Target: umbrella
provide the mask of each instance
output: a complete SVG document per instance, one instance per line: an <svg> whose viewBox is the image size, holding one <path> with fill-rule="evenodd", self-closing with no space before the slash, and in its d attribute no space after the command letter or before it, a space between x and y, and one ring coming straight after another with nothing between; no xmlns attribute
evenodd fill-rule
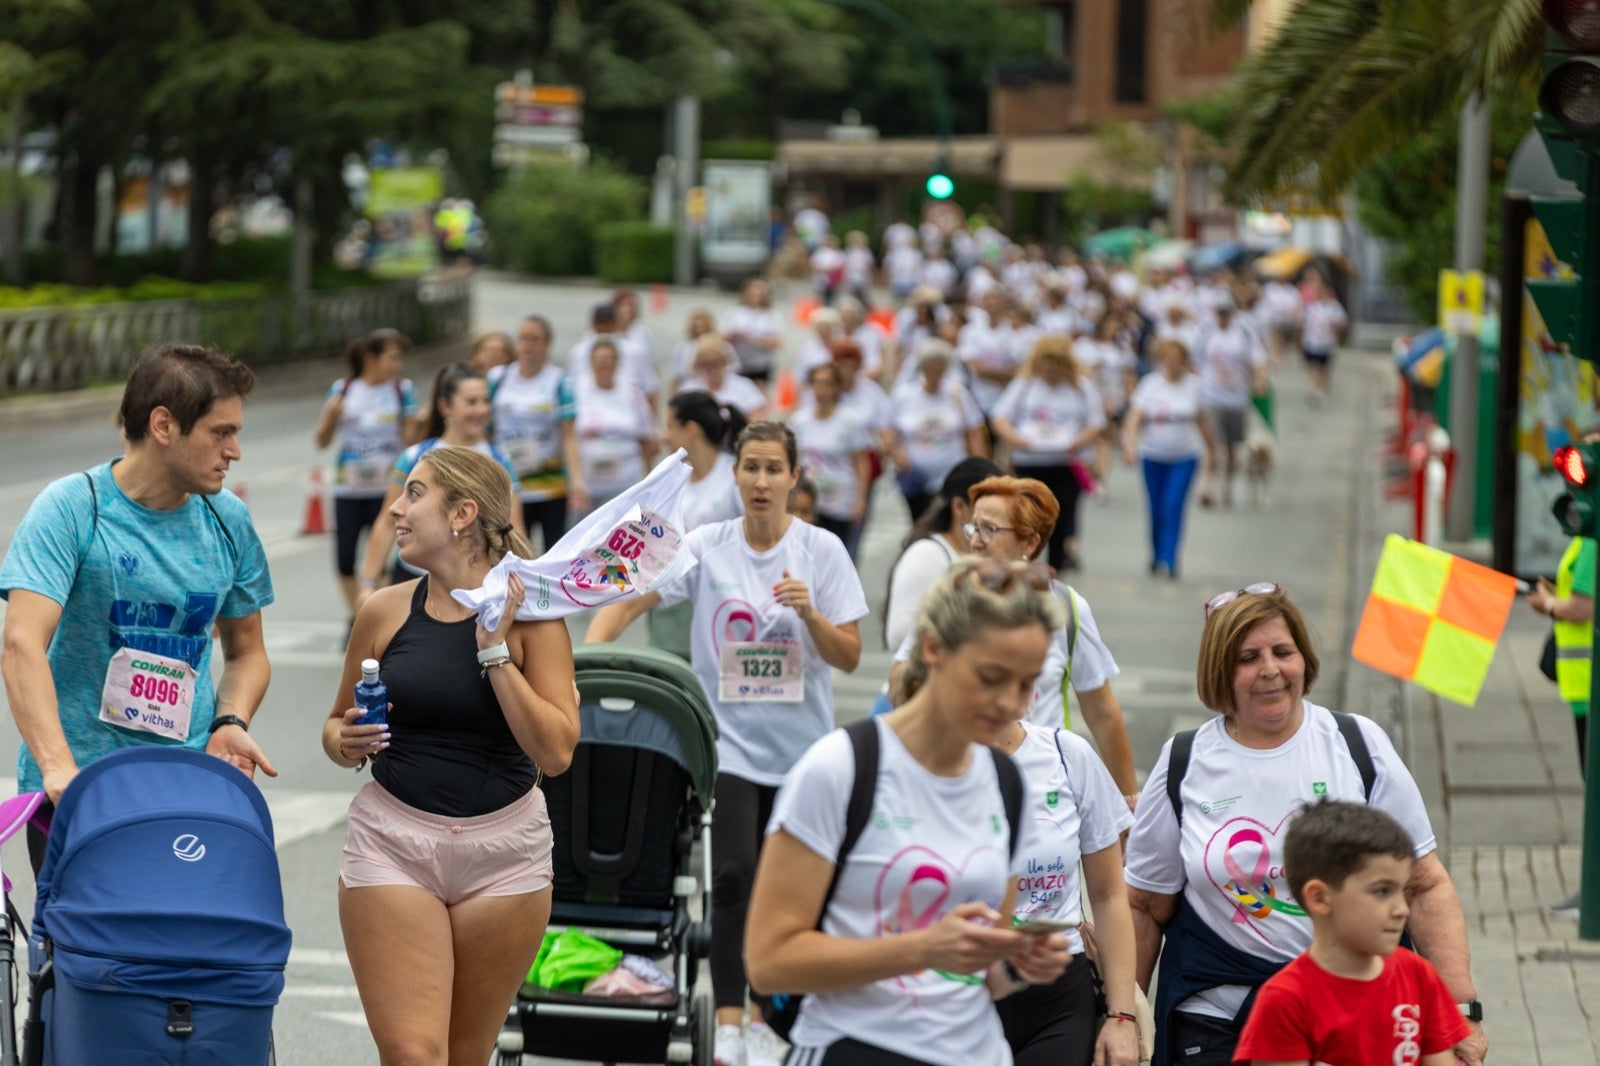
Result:
<svg viewBox="0 0 1600 1066"><path fill-rule="evenodd" d="M1091 257L1100 256L1130 261L1137 252L1158 242L1160 238L1150 231L1137 227L1121 227L1096 233L1085 242L1086 253Z"/></svg>
<svg viewBox="0 0 1600 1066"><path fill-rule="evenodd" d="M1192 265L1195 272L1204 273L1220 268L1234 266L1249 253L1240 242L1228 241L1207 245L1200 249L1193 257Z"/></svg>
<svg viewBox="0 0 1600 1066"><path fill-rule="evenodd" d="M1196 248L1194 242L1186 240L1165 240L1146 249L1141 256L1141 261L1144 268L1171 271L1187 263Z"/></svg>

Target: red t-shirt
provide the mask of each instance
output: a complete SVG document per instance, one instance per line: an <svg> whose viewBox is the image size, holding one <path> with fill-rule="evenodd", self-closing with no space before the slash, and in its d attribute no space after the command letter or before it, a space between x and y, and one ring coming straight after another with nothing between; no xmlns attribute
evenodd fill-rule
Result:
<svg viewBox="0 0 1600 1066"><path fill-rule="evenodd" d="M1305 1060L1335 1066L1409 1066L1429 1055L1452 1048L1469 1034L1468 1026L1443 982L1430 963L1403 947L1386 959L1382 974L1367 982L1331 974L1312 960L1308 952L1297 957L1262 986L1234 1054L1235 1063Z"/></svg>

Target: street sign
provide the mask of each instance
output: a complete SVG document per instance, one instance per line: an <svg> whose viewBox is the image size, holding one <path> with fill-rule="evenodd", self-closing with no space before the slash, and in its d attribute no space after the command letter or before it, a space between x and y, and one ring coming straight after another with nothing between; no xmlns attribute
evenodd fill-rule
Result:
<svg viewBox="0 0 1600 1066"><path fill-rule="evenodd" d="M497 167L517 166L548 157L575 158L574 153L582 150L583 94L579 87L568 85L537 85L503 81L495 89L495 119L493 161Z"/></svg>
<svg viewBox="0 0 1600 1066"><path fill-rule="evenodd" d="M1438 325L1445 330L1461 335L1475 336L1481 331L1485 301L1485 276L1480 272L1459 272L1451 270L1441 270L1439 277Z"/></svg>

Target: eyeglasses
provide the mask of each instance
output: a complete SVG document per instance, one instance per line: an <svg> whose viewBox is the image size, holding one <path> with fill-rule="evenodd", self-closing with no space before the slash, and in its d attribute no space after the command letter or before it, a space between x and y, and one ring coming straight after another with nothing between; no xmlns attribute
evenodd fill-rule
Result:
<svg viewBox="0 0 1600 1066"><path fill-rule="evenodd" d="M1205 615L1208 619L1214 611L1234 601L1243 595L1270 595L1280 591L1280 586L1272 582L1260 582L1251 584L1240 589L1221 592L1215 595L1206 601L1204 607Z"/></svg>
<svg viewBox="0 0 1600 1066"><path fill-rule="evenodd" d="M969 541L977 541L981 532L983 542L990 541L998 532L1015 532L1015 527L1000 527L989 522L979 523L968 522L963 524L962 531Z"/></svg>
<svg viewBox="0 0 1600 1066"><path fill-rule="evenodd" d="M1046 564L1040 563L1005 562L985 559L970 563L970 573L990 592L1003 595L1011 590L1019 580L1036 591L1049 591L1053 586L1054 572Z"/></svg>

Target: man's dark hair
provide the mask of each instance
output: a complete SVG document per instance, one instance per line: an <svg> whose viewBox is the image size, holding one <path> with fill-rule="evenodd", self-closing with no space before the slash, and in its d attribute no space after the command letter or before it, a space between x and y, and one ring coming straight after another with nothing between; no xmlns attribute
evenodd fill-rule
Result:
<svg viewBox="0 0 1600 1066"><path fill-rule="evenodd" d="M591 322L593 326L611 326L616 324L617 314L614 304L610 303L600 303L593 308L591 316Z"/></svg>
<svg viewBox="0 0 1600 1066"><path fill-rule="evenodd" d="M1305 808L1291 823L1284 844L1285 873L1292 896L1303 905L1302 892L1308 880L1320 880L1336 890L1373 856L1388 856L1403 860L1412 860L1415 853L1413 840L1396 820L1384 811L1366 804L1323 799Z"/></svg>
<svg viewBox="0 0 1600 1066"><path fill-rule="evenodd" d="M248 395L256 381L250 367L210 348L180 342L148 347L130 373L118 414L118 424L129 442L138 442L147 436L151 413L158 407L165 407L178 422L181 433L188 434L219 400Z"/></svg>

